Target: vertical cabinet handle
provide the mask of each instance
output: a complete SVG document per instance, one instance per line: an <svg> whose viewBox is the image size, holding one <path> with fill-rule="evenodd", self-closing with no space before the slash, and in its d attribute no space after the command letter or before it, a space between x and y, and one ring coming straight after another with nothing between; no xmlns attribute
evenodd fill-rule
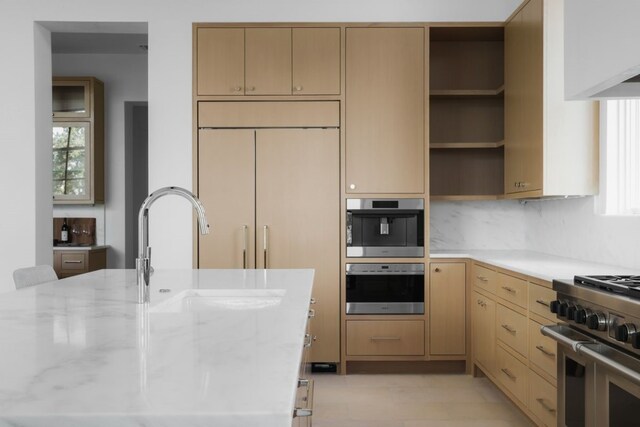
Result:
<svg viewBox="0 0 640 427"><path fill-rule="evenodd" d="M247 269L247 265L248 245L248 227L247 225L243 225L243 269Z"/></svg>
<svg viewBox="0 0 640 427"><path fill-rule="evenodd" d="M268 226L264 224L263 231L263 250L264 264L264 268L267 269L268 265Z"/></svg>

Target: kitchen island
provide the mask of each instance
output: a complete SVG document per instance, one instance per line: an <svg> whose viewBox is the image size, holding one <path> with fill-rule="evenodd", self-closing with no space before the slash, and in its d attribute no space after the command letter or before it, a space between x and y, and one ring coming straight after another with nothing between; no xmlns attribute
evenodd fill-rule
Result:
<svg viewBox="0 0 640 427"><path fill-rule="evenodd" d="M147 306L138 304L135 270L101 270L0 295L0 426L76 427L179 426L241 426L282 427L291 425L313 281L313 270L157 270L151 278L151 303Z"/></svg>

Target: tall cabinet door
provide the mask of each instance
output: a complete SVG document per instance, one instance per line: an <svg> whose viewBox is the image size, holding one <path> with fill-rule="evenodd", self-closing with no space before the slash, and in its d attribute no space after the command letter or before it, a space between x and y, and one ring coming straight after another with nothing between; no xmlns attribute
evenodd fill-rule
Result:
<svg viewBox="0 0 640 427"><path fill-rule="evenodd" d="M424 28L346 28L346 193L423 193L425 188L425 32Z"/></svg>
<svg viewBox="0 0 640 427"><path fill-rule="evenodd" d="M214 130L199 130L198 183L199 197L205 207L209 221L213 225L209 235L199 235L199 268L253 268L255 264L255 228L255 130L224 129Z"/></svg>
<svg viewBox="0 0 640 427"><path fill-rule="evenodd" d="M316 300L316 315L311 324L311 334L317 337L311 349L310 362L338 362L340 358L339 345L339 180L339 129L266 129L256 131L256 226L258 231L257 266L272 268L315 268L313 295Z"/></svg>
<svg viewBox="0 0 640 427"><path fill-rule="evenodd" d="M532 0L506 25L505 32L505 190L507 194L543 189L543 111L542 0Z"/></svg>

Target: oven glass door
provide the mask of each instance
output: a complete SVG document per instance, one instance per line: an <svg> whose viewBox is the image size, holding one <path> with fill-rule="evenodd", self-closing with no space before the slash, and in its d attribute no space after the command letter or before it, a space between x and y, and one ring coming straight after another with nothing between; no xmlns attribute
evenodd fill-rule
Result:
<svg viewBox="0 0 640 427"><path fill-rule="evenodd" d="M613 373L606 369L600 369L599 365L596 369L598 371L596 386L599 395L597 401L597 425L605 427L640 427L640 385L634 383Z"/></svg>
<svg viewBox="0 0 640 427"><path fill-rule="evenodd" d="M347 274L346 279L346 290L347 314L423 314L425 302L424 283L424 274L409 274L411 275L382 273L380 274Z"/></svg>

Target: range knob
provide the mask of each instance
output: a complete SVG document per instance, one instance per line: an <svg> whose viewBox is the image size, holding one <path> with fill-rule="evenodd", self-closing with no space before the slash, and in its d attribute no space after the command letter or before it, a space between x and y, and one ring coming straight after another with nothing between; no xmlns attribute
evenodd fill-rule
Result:
<svg viewBox="0 0 640 427"><path fill-rule="evenodd" d="M579 324L586 324L588 316L592 314L592 310L585 308L582 308L578 309L575 315L575 322Z"/></svg>
<svg viewBox="0 0 640 427"><path fill-rule="evenodd" d="M634 349L640 349L640 332L637 332L631 335L631 343Z"/></svg>
<svg viewBox="0 0 640 427"><path fill-rule="evenodd" d="M586 324L589 329L602 331L606 330L607 324L605 315L601 312L597 312L587 315Z"/></svg>
<svg viewBox="0 0 640 427"><path fill-rule="evenodd" d="M567 317L567 316L569 305L567 302L563 302L559 304L558 311L558 316L563 317Z"/></svg>
<svg viewBox="0 0 640 427"><path fill-rule="evenodd" d="M575 320L576 318L576 314L579 308L579 306L572 305L568 307L567 312L567 319L570 320Z"/></svg>
<svg viewBox="0 0 640 427"><path fill-rule="evenodd" d="M636 331L636 326L630 323L626 323L621 325L616 326L615 331L615 339L622 342L628 342L630 335L635 335Z"/></svg>
<svg viewBox="0 0 640 427"><path fill-rule="evenodd" d="M560 302L559 300L555 300L555 301L550 302L550 312L556 314L558 313Z"/></svg>

